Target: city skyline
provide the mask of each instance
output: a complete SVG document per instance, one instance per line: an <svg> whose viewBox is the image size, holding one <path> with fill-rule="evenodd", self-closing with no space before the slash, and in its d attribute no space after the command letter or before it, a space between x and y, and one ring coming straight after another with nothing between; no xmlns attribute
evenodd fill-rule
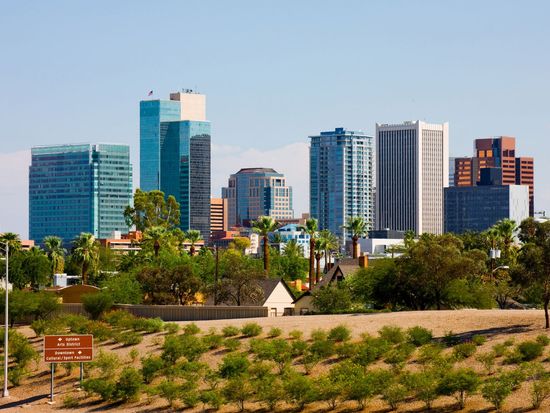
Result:
<svg viewBox="0 0 550 413"><path fill-rule="evenodd" d="M548 108L550 57L540 51L540 46L548 43L550 32L543 19L550 7L546 2L532 2L527 6L499 2L469 3L451 5L434 2L377 4L350 2L345 7L309 2L261 5L244 1L235 7L218 3L214 14L210 3L172 3L171 13L139 3L110 5L111 14L96 13L96 7L57 2L25 6L15 3L7 5L0 19L0 34L11 42L5 42L5 63L0 69L0 75L7 80L1 105L0 195L4 201L0 230L26 233L27 176L32 145L106 141L130 144L135 183L139 173L139 138L137 101L144 99L152 88L155 98L165 96L176 87L196 87L209 98L209 120L213 121L212 174L212 196L217 196L229 174L243 167L271 167L284 174L294 189L295 216L308 209L307 158L307 135L340 127L373 135L375 122L389 123L420 119L450 123L450 156L471 156L472 140L486 136L515 136L522 153L538 155L550 150ZM539 163L535 211L550 209L550 193L543 177L550 173L550 165ZM347 21L348 30L327 32L322 28L336 21ZM430 20L421 30L409 30L409 22L415 19ZM119 19L122 12L130 24L121 29ZM354 65L339 65L343 58L352 56ZM418 59L421 50L431 54L431 59ZM416 62L402 70L404 59ZM185 24L178 23L181 13L186 14ZM389 18L393 22L391 32L385 26ZM214 30L201 31L206 23ZM292 5L291 15L283 4ZM453 14L453 19L435 18ZM26 21L25 30L17 22ZM186 63L192 55L194 64Z"/></svg>

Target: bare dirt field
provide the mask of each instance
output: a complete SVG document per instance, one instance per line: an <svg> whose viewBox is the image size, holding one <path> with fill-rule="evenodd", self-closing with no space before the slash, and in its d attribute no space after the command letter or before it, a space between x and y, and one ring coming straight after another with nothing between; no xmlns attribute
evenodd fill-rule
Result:
<svg viewBox="0 0 550 413"><path fill-rule="evenodd" d="M250 322L255 322L264 327L264 333L272 327L279 327L284 331L283 337L293 330L301 330L307 339L312 330L320 328L327 329L343 323L351 329L356 339L363 333L375 334L382 326L391 325L406 328L418 325L432 330L435 337L440 337L450 331L465 338L478 334L486 336L487 341L478 351L490 350L493 345L511 339L517 341L534 338L542 333L547 333L544 329L544 313L538 310L457 310L455 311L433 311L372 314L311 316L204 321L194 322L205 332L212 328L220 329L229 325L238 327ZM128 412L160 412L169 410L164 401L144 396L137 402L125 405L117 404L106 404L92 398L85 398L84 392L77 390L78 371L67 377L61 368L56 375L56 403L52 405L48 404L49 388L49 366L41 361L31 376L23 381L21 386L10 389L11 396L8 400L0 399L0 410L39 412L66 411L62 407L62 399L69 393L82 400L79 408L70 410L81 412L113 411ZM128 353L133 348L137 348L142 356L158 351L162 342L164 333L145 335L142 343L134 347L126 348L116 344L100 345L99 348L117 353L125 363L130 364ZM503 411L517 413L529 411L529 392L525 385L507 400ZM463 412L491 412L490 405L477 395L469 400ZM439 398L435 404L433 410L440 413L454 411L452 398ZM425 412L421 403L412 402L403 404L397 411L402 412ZM363 411L380 413L388 411L387 405L381 401L374 401ZM21 327L20 331L29 337L37 349L41 349L42 340L36 337L29 327ZM209 351L201 360L213 366L223 357ZM334 411L346 412L357 411L354 403L343 403ZM332 411L324 404L316 404L307 407L305 411ZM249 411L267 411L254 403L246 403ZM239 411L235 406L229 405L221 409L222 413ZM547 401L540 410L550 412L550 405ZM290 405L282 407L279 411L293 411ZM198 412L203 409L197 408L185 411ZM545 353L542 359L546 360L550 354ZM548 371L550 364L545 361L545 365ZM469 367L477 362L469 362ZM320 365L319 369L327 368ZM245 343L241 349L246 349Z"/></svg>

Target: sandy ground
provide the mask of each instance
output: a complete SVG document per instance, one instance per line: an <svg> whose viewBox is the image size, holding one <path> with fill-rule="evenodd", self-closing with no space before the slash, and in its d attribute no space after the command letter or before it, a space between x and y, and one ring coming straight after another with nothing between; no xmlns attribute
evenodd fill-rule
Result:
<svg viewBox="0 0 550 413"><path fill-rule="evenodd" d="M544 312L537 310L459 310L455 311L436 311L346 315L309 316L203 321L194 322L205 332L212 328L220 329L228 325L240 326L250 322L256 322L263 326L265 333L272 327L280 327L286 336L291 330L301 330L306 339L313 329L328 329L341 323L352 329L354 337L358 338L363 333L375 334L383 325L394 325L404 328L419 325L432 330L436 337L440 337L449 331L467 337L476 334L485 335L489 340L478 351L487 351L496 343L512 338L518 341L535 337L544 332ZM78 391L78 371L67 377L60 367L56 373L55 404L48 404L49 390L49 366L41 361L31 376L24 381L22 386L10 389L10 396L8 400L0 399L0 410L9 412L14 411L45 412L62 411L62 400L68 393L83 400L80 408L71 411L94 412L107 410L125 412L159 412L168 410L164 401L156 399L152 400L144 396L139 402L126 405L106 405L92 399L85 399L84 392ZM528 411L530 397L526 384L507 400L503 411L517 413ZM145 335L143 342L137 346L141 356L157 351L163 340L163 334ZM475 396L468 401L465 412L487 412L491 410L488 404L479 396ZM131 365L128 353L132 348L122 348L117 344L97 346L117 353L124 364ZM452 399L439 398L433 410L440 413L452 411ZM397 411L404 412L420 412L424 411L421 403L409 403L404 405ZM365 411L381 413L387 411L387 406L381 401L371 403ZM219 351L206 354L202 360L214 366L223 356ZM39 350L43 340L34 338L34 333L27 327L21 327L21 331L29 337ZM356 411L354 403L344 403L335 411L346 412ZM308 407L306 411L330 411L324 403ZM227 406L222 409L223 412L237 412L236 406ZM550 412L550 403L546 402L539 411ZM259 406L249 403L248 410L262 411ZM203 410L198 408L185 411L198 412ZM286 411L292 411L288 405ZM242 349L247 349L244 342Z"/></svg>

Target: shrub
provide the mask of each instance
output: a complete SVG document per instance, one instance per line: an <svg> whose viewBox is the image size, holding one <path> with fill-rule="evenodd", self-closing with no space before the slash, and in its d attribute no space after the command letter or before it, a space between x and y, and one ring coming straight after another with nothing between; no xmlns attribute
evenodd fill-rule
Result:
<svg viewBox="0 0 550 413"><path fill-rule="evenodd" d="M123 369L115 387L116 397L124 401L136 400L139 396L143 383L143 378L138 370L132 367L127 367Z"/></svg>
<svg viewBox="0 0 550 413"><path fill-rule="evenodd" d="M174 407L174 402L180 398L181 392L181 386L174 382L170 380L164 380L155 387L154 392L156 394L167 401L170 407Z"/></svg>
<svg viewBox="0 0 550 413"><path fill-rule="evenodd" d="M79 404L80 404L78 399L71 395L68 395L63 398L63 402L62 404L64 409L73 409L78 408Z"/></svg>
<svg viewBox="0 0 550 413"><path fill-rule="evenodd" d="M538 342L534 341L526 341L521 343L517 346L517 350L521 355L522 361L531 361L541 356L543 352L543 345Z"/></svg>
<svg viewBox="0 0 550 413"><path fill-rule="evenodd" d="M319 329L314 329L310 334L310 340L315 341L319 341L326 340L328 337L328 335L326 331L322 329L318 328Z"/></svg>
<svg viewBox="0 0 550 413"><path fill-rule="evenodd" d="M220 335L214 334L212 335L208 335L203 337L202 340L205 346L210 350L216 349L222 346L224 341L222 336Z"/></svg>
<svg viewBox="0 0 550 413"><path fill-rule="evenodd" d="M266 405L268 411L275 411L279 402L284 399L284 388L281 379L271 374L267 374L255 382L254 386L256 390L255 392L258 400Z"/></svg>
<svg viewBox="0 0 550 413"><path fill-rule="evenodd" d="M465 343L457 344L453 349L453 353L454 357L458 360L463 360L473 355L476 351L476 346L474 343L468 342L469 343Z"/></svg>
<svg viewBox="0 0 550 413"><path fill-rule="evenodd" d="M490 352L486 352L478 355L475 359L480 362L484 367L488 374L492 374L494 370L495 360L496 356L495 352L491 351Z"/></svg>
<svg viewBox="0 0 550 413"><path fill-rule="evenodd" d="M326 376L319 376L315 381L316 394L315 397L316 401L325 401L332 412L336 409L338 402L342 394L342 389L343 385L340 377L332 378L332 379Z"/></svg>
<svg viewBox="0 0 550 413"><path fill-rule="evenodd" d="M23 368L19 366L16 366L11 368L8 372L8 379L10 383L14 386L18 386L20 385L22 380L28 373L27 369Z"/></svg>
<svg viewBox="0 0 550 413"><path fill-rule="evenodd" d="M95 340L102 342L111 339L113 336L113 332L110 326L106 323L99 321L95 320L91 320L86 323L86 332L93 335Z"/></svg>
<svg viewBox="0 0 550 413"><path fill-rule="evenodd" d="M531 389L531 400L533 408L538 409L540 408L542 404L546 399L550 398L550 379L548 376L544 376L533 381Z"/></svg>
<svg viewBox="0 0 550 413"><path fill-rule="evenodd" d="M188 335L196 335L200 333L202 331L201 330L195 323L191 323L186 325L183 327L183 334Z"/></svg>
<svg viewBox="0 0 550 413"><path fill-rule="evenodd" d="M308 348L308 344L304 340L298 339L296 340L291 342L291 356L294 357L298 357L304 355L306 351Z"/></svg>
<svg viewBox="0 0 550 413"><path fill-rule="evenodd" d="M378 331L380 338L390 343L395 344L399 344L405 340L405 336L402 329L396 326L384 326Z"/></svg>
<svg viewBox="0 0 550 413"><path fill-rule="evenodd" d="M335 350L334 342L327 340L319 340L315 341L310 345L309 350L311 353L316 355L321 358L327 358L333 355Z"/></svg>
<svg viewBox="0 0 550 413"><path fill-rule="evenodd" d="M151 383L154 378L159 374L164 367L164 361L160 357L151 355L141 360L142 365L141 372L145 383L147 384Z"/></svg>
<svg viewBox="0 0 550 413"><path fill-rule="evenodd" d="M388 351L384 360L387 364L391 365L394 370L398 370L402 368L407 360L411 357L415 349L415 346L409 343L403 343Z"/></svg>
<svg viewBox="0 0 550 413"><path fill-rule="evenodd" d="M109 324L114 327L121 329L133 329L133 327L136 317L130 313L126 311L120 310L112 311L106 313L103 318Z"/></svg>
<svg viewBox="0 0 550 413"><path fill-rule="evenodd" d="M548 346L550 343L550 339L547 335L543 334L536 336L536 342L542 345L543 346Z"/></svg>
<svg viewBox="0 0 550 413"><path fill-rule="evenodd" d="M34 320L31 324L31 329L35 332L36 336L42 336L45 334L62 334L66 333L67 327L63 319L59 318L54 318L50 319L40 319Z"/></svg>
<svg viewBox="0 0 550 413"><path fill-rule="evenodd" d="M124 332L121 332L117 334L115 338L116 342L117 342L124 346L131 346L136 345L142 342L143 338L144 337L140 334L132 331L128 331Z"/></svg>
<svg viewBox="0 0 550 413"><path fill-rule="evenodd" d="M438 393L443 395L454 396L459 404L460 408L463 409L465 405L466 399L469 395L475 392L479 386L480 380L476 373L471 369L455 369L447 372L441 379L438 388Z"/></svg>
<svg viewBox="0 0 550 413"><path fill-rule="evenodd" d="M241 412L245 410L245 402L250 399L254 395L254 390L250 381L245 378L239 377L231 377L226 383L223 389L223 394L226 400L232 402L236 403L238 407Z"/></svg>
<svg viewBox="0 0 550 413"><path fill-rule="evenodd" d="M420 326L415 326L408 329L406 333L407 335L407 341L412 344L418 347L422 346L426 344L430 343L433 338L432 332L429 330Z"/></svg>
<svg viewBox="0 0 550 413"><path fill-rule="evenodd" d="M48 319L52 317L61 307L59 300L57 295L53 293L44 291L42 291L33 294L34 306L33 314L36 319Z"/></svg>
<svg viewBox="0 0 550 413"><path fill-rule="evenodd" d="M356 353L356 344L348 342L344 342L339 344L335 346L335 352L341 359L349 358L353 357Z"/></svg>
<svg viewBox="0 0 550 413"><path fill-rule="evenodd" d="M142 331L148 333L156 333L162 331L164 323L160 318L136 318L133 323L132 328L137 331Z"/></svg>
<svg viewBox="0 0 550 413"><path fill-rule="evenodd" d="M282 332L282 329L274 327L270 329L267 336L270 338L275 338L281 336Z"/></svg>
<svg viewBox="0 0 550 413"><path fill-rule="evenodd" d="M317 364L321 361L321 357L318 355L314 353L308 352L302 358L302 362L306 375L312 374L311 373Z"/></svg>
<svg viewBox="0 0 550 413"><path fill-rule="evenodd" d="M501 357L505 355L507 351L508 347L503 343L497 343L499 344L495 344L492 349L495 354L496 357Z"/></svg>
<svg viewBox="0 0 550 413"><path fill-rule="evenodd" d="M261 334L263 329L262 328L259 324L255 323L247 323L242 327L241 332L245 337L255 337Z"/></svg>
<svg viewBox="0 0 550 413"><path fill-rule="evenodd" d="M384 387L381 392L382 397L389 405L392 410L397 409L399 403L405 400L408 394L407 388L403 385L397 382L395 382L388 385Z"/></svg>
<svg viewBox="0 0 550 413"><path fill-rule="evenodd" d="M219 390L215 389L210 390L202 391L199 396L200 401L204 404L204 410L206 411L208 406L215 410L217 410L223 405L224 401L223 395Z"/></svg>
<svg viewBox="0 0 550 413"><path fill-rule="evenodd" d="M167 334L177 334L179 330L179 325L176 323L171 322L169 323L165 323L164 326L164 330L165 330Z"/></svg>
<svg viewBox="0 0 550 413"><path fill-rule="evenodd" d="M169 364L175 364L180 357L184 356L189 361L196 361L207 349L201 339L193 335L185 335L175 336L170 335L165 337L164 343L162 348L163 350L161 357Z"/></svg>
<svg viewBox="0 0 550 413"><path fill-rule="evenodd" d="M83 389L89 394L95 394L99 395L102 401L106 401L110 400L114 397L116 389L115 383L113 381L102 378L89 378L91 379L84 380L82 384Z"/></svg>
<svg viewBox="0 0 550 413"><path fill-rule="evenodd" d="M92 369L96 368L100 370L100 375L102 379L109 378L113 377L118 367L121 363L119 358L116 353L108 352L101 350L97 356L96 356L94 361L89 364Z"/></svg>
<svg viewBox="0 0 550 413"><path fill-rule="evenodd" d="M94 320L99 319L103 313L111 309L114 304L113 299L111 295L105 292L99 292L97 293L83 294L82 299L83 307L86 312L90 314L90 317Z"/></svg>
<svg viewBox="0 0 550 413"><path fill-rule="evenodd" d="M493 377L488 379L481 387L481 393L484 398L491 403L495 408L499 412L505 400L512 392L513 387L510 381L503 377Z"/></svg>
<svg viewBox="0 0 550 413"><path fill-rule="evenodd" d="M225 356L219 366L219 372L222 378L230 378L240 376L244 374L248 369L250 365L250 362L246 356L242 354L236 353L232 353Z"/></svg>
<svg viewBox="0 0 550 413"><path fill-rule="evenodd" d="M354 362L362 366L367 366L371 364L375 361L381 359L384 355L391 348L388 342L381 338L365 337L362 343L358 344L356 349L356 353L353 358Z"/></svg>
<svg viewBox="0 0 550 413"><path fill-rule="evenodd" d="M230 351L235 351L241 346L241 342L238 339L234 338L228 338L224 340L223 345L226 348Z"/></svg>
<svg viewBox="0 0 550 413"><path fill-rule="evenodd" d="M224 337L232 337L236 336L240 333L240 329L238 327L232 326L227 326L222 329L222 333Z"/></svg>
<svg viewBox="0 0 550 413"><path fill-rule="evenodd" d="M433 364L439 361L442 357L442 353L443 349L440 344L436 343L432 343L424 345L419 348L418 361L421 364Z"/></svg>
<svg viewBox="0 0 550 413"><path fill-rule="evenodd" d="M476 346L480 346L484 344L487 340L485 336L481 335L475 335L472 337L472 341Z"/></svg>
<svg viewBox="0 0 550 413"><path fill-rule="evenodd" d="M304 410L305 405L315 401L317 396L313 382L308 376L304 376L293 371L291 371L283 377L283 387L285 392L286 398L288 401L297 405L299 410Z"/></svg>
<svg viewBox="0 0 550 413"><path fill-rule="evenodd" d="M344 325L339 325L334 327L330 330L328 335L328 339L337 342L342 342L349 341L351 338L351 331L349 328Z"/></svg>
<svg viewBox="0 0 550 413"><path fill-rule="evenodd" d="M298 340L302 339L303 335L303 332L299 330L293 330L289 332L289 338L293 340Z"/></svg>
<svg viewBox="0 0 550 413"><path fill-rule="evenodd" d="M403 381L407 388L414 393L415 398L425 403L426 410L430 410L433 402L438 396L438 376L436 372L428 370L416 373L410 373L404 376Z"/></svg>

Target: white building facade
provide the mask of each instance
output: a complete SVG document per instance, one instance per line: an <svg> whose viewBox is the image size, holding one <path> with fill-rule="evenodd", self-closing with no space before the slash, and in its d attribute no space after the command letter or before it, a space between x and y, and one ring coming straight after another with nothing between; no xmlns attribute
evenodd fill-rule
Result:
<svg viewBox="0 0 550 413"><path fill-rule="evenodd" d="M416 121L399 124L376 124L376 168L377 172L376 211L376 225L378 229L387 229L402 231L412 230L417 234L427 233L442 234L444 229L444 188L448 186L449 174L449 158L448 154L449 134L448 123L438 124L431 124L421 121Z"/></svg>

